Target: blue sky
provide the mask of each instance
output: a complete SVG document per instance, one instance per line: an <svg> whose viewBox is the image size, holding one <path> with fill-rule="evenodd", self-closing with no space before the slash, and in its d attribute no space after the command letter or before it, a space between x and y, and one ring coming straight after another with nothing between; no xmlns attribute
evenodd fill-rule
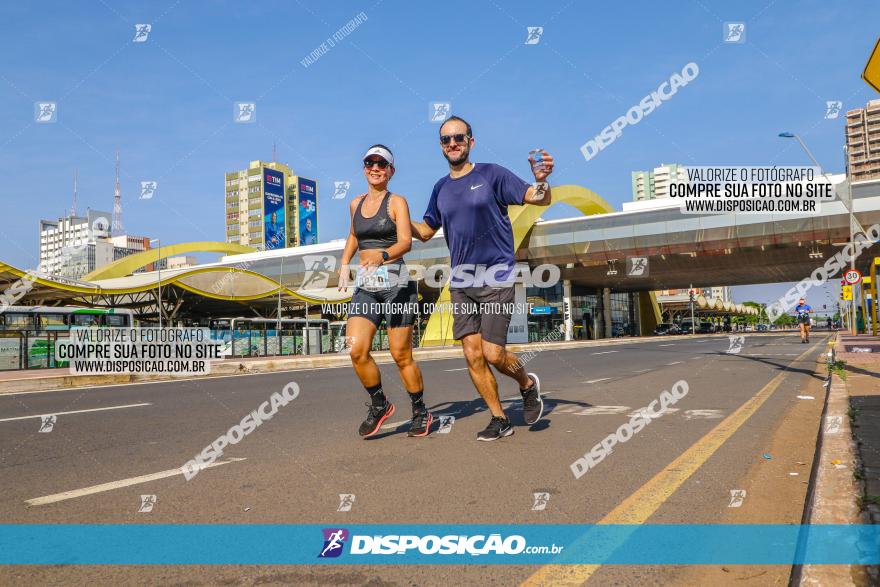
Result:
<svg viewBox="0 0 880 587"><path fill-rule="evenodd" d="M271 156L275 141L279 160L319 182L319 228L321 240L343 237L347 228L347 200L331 200L333 181L352 181L351 196L364 188L359 159L368 145L381 141L394 149L398 169L391 188L408 197L415 216L423 213L432 185L446 170L428 114L430 101L451 101L452 110L474 123L476 160L500 163L527 177L527 151L540 146L554 154L558 163L552 182L587 185L617 207L630 198L630 172L668 162L696 165L799 165L808 163L796 143L775 137L780 130L799 132L828 170L843 171L843 118L825 120L825 100L841 100L846 111L877 97L858 77L879 32L880 10L876 2L773 2L769 0L730 2L625 3L447 2L436 4L384 0L374 3L118 2L3 4L4 50L0 56L0 202L4 203L0 259L25 268L37 265L39 219L57 217L70 208L74 168L79 170L79 208L112 209L114 149L121 149L124 221L127 232L161 238L163 243L224 239L223 173ZM701 75L588 163L578 148L691 60L699 65ZM307 68L299 62L360 11L368 19ZM58 101L58 123L35 124L34 101ZM256 101L257 124L233 124L233 102ZM746 43L722 44L724 21L746 21ZM770 299L782 287L761 288L739 292L737 299ZM141 180L158 180L158 192L152 200L137 200ZM153 24L146 43L132 43L135 23ZM545 27L538 45L524 45L527 25ZM557 210L547 217L571 215L571 210Z"/></svg>

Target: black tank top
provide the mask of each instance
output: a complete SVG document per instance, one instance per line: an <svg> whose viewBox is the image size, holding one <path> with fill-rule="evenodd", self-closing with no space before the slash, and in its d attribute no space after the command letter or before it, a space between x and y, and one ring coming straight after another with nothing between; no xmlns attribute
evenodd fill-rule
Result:
<svg viewBox="0 0 880 587"><path fill-rule="evenodd" d="M354 232L361 250L386 249L397 243L397 233L395 221L390 217L389 208L390 192L386 192L377 212L369 218L363 217L362 208L366 195L362 198L357 207L353 219Z"/></svg>

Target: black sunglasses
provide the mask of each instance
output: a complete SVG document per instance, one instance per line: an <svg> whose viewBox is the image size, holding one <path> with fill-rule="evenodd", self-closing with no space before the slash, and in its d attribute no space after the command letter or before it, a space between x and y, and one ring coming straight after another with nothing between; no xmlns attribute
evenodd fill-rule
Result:
<svg viewBox="0 0 880 587"><path fill-rule="evenodd" d="M372 160L366 159L368 160L364 160L364 168L371 169L374 165L379 167L380 169L384 169L388 167L389 163L383 159L376 160Z"/></svg>
<svg viewBox="0 0 880 587"><path fill-rule="evenodd" d="M440 135L440 141L442 145L448 145L453 139L457 143L462 144L466 142L470 137L468 134L462 133L451 135Z"/></svg>

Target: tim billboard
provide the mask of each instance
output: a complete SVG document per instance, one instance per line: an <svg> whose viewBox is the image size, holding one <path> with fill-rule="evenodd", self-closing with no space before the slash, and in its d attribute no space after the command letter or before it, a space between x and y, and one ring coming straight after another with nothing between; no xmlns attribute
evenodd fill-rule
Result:
<svg viewBox="0 0 880 587"><path fill-rule="evenodd" d="M270 250L284 247L286 242L285 226L286 226L284 199L284 176L282 172L265 168L263 180L264 184L264 250Z"/></svg>
<svg viewBox="0 0 880 587"><path fill-rule="evenodd" d="M317 208L316 185L314 180L299 177L298 182L299 230L299 241L300 245L307 245L318 243L317 226Z"/></svg>

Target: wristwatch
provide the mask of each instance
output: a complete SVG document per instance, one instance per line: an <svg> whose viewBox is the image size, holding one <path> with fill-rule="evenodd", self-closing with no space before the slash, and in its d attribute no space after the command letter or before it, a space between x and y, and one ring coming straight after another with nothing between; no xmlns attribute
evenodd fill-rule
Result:
<svg viewBox="0 0 880 587"><path fill-rule="evenodd" d="M382 254L383 261L387 262L388 261L390 257L389 253L385 250L382 250L381 254Z"/></svg>

